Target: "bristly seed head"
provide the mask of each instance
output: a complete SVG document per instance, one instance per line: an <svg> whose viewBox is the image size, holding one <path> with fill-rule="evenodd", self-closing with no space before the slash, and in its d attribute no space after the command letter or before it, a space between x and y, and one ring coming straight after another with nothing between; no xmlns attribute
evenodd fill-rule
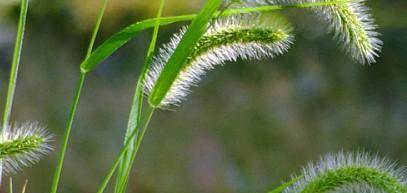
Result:
<svg viewBox="0 0 407 193"><path fill-rule="evenodd" d="M316 164L310 164L305 168L301 174L302 178L293 185L284 191L284 193L330 193L334 192L343 193L350 193L354 192L361 193L379 193L383 192L390 193L407 193L407 181L406 174L404 170L395 166L395 164L384 159L379 158L376 156L373 157L365 153L339 153L337 154L330 154L324 157Z"/></svg>
<svg viewBox="0 0 407 193"><path fill-rule="evenodd" d="M2 132L0 136L0 158L2 166L6 173L12 173L18 171L23 166L29 166L37 162L41 157L47 153L52 150L51 146L48 144L52 137L44 128L37 123L28 122L20 125L15 125L12 127L3 128Z"/></svg>
<svg viewBox="0 0 407 193"><path fill-rule="evenodd" d="M335 39L337 39L344 51L357 61L363 64L375 62L381 49L383 42L377 37L381 34L375 31L377 27L374 22L372 15L368 13L368 9L365 5L365 0L241 0L246 2L246 4L250 6L254 4L260 5L269 4L276 4L285 5L306 3L331 2L336 2L331 5L321 5L310 8L323 20L325 20L328 24L330 29L334 34Z"/></svg>
<svg viewBox="0 0 407 193"><path fill-rule="evenodd" d="M189 94L191 86L197 85L200 80L201 76L218 65L222 65L227 61L236 61L239 57L243 59L260 59L283 54L289 47L293 40L293 36L290 33L291 27L281 19L275 18L263 17L256 15L241 15L237 16L232 16L218 19L211 23L207 31L193 48L192 53L188 58L182 70L159 106L162 108L178 104ZM160 49L157 56L156 56L144 82L144 89L147 94L151 93L162 70L177 46L186 30L184 27L180 33L174 35L170 42Z"/></svg>

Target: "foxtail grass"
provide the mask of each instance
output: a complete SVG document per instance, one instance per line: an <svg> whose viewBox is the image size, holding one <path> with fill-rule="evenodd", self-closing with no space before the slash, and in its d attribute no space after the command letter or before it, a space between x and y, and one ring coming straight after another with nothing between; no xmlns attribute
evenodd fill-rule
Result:
<svg viewBox="0 0 407 193"><path fill-rule="evenodd" d="M16 124L13 126L8 126L2 130L0 137L0 158L3 163L3 170L7 173L14 173L19 170L23 167L26 167L38 162L41 157L46 154L52 150L52 148L49 143L50 143L52 136L45 129L45 128L38 123L32 122L29 122L21 124Z"/></svg>
<svg viewBox="0 0 407 193"><path fill-rule="evenodd" d="M292 27L286 23L280 23L278 19L264 16L263 12L295 8L311 9L331 25L330 30L334 32L336 38L343 48L352 58L361 63L374 63L382 44L375 29L376 27L363 2L354 0L303 0L299 1L279 0L274 1L268 0L245 0L249 7L230 6L238 1L227 3L227 8L221 9L222 0L208 0L198 14L185 15L168 17L160 17L165 3L162 0L156 18L149 19L130 25L112 36L105 41L93 51L95 42L108 1L104 0L90 40L86 56L79 68L80 74L65 128L56 168L52 182L50 193L57 193L63 167L64 159L77 110L87 74L93 70L104 60L110 56L119 48L136 36L138 32L154 27L152 37L145 61L137 80L135 93L130 113L124 144L98 189L97 193L103 193L117 170L117 176L115 186L115 193L125 193L126 187L132 166L154 112L158 108L166 108L170 106L180 104L191 91L190 88L198 84L200 80L208 71L229 61L235 62L238 58L256 60L274 57L285 53L293 42ZM329 166L338 163L332 177L330 168L326 168L320 176L314 176L316 180L303 181L311 177L306 173L279 187L272 193L278 193L283 191L293 191L304 188L300 191L304 193L315 192L324 192L331 188L319 183L317 177L321 177L321 182L329 181L331 185L344 191L350 191L364 189L365 184L373 184L375 180L382 179L389 185L382 185L378 187L392 192L405 191L405 184L399 183L400 178L396 178L370 162L361 162L365 167L355 168L348 166L341 168L339 162L331 162L325 159ZM16 168L34 158L47 148L40 144L47 142L40 133L33 132L31 137L20 137L5 137L0 146L0 156L7 155L10 160L24 160L16 163ZM22 11L17 38L8 95L3 122L3 128L8 126L16 82L25 22L26 8L23 4L29 0L22 0ZM153 58L159 27L176 22L192 20L190 25L184 28L159 50ZM353 161L358 164L361 157L351 157L343 162L343 164ZM148 106L143 106L144 94L148 96ZM358 186L352 186L362 181L366 183ZM349 187L341 187L345 181ZM21 147L20 151L16 151L16 146ZM378 179L367 179L368 176ZM340 154L334 159L339 160ZM300 186L302 182L308 185ZM286 188L291 185L296 188Z"/></svg>
<svg viewBox="0 0 407 193"><path fill-rule="evenodd" d="M103 0L84 61L80 64L79 71L80 76L69 113L58 158L50 193L57 193L66 152L80 98L85 82L87 74L96 68L98 64L107 58L143 30L154 27L152 38L137 82L123 145L97 190L97 193L103 193L116 172L115 193L125 193L131 169L153 115L157 108L165 109L170 106L180 104L191 91L190 88L197 85L202 77L209 71L227 62L234 62L239 58L244 59L259 60L285 54L293 41L292 27L286 22L261 13L292 8L309 8L330 25L329 29L342 47L354 60L362 64L375 62L382 45L373 20L363 0L239 0L228 1L227 6L222 8L223 0L208 0L198 14L167 17L161 17L165 2L161 0L156 17L133 24L113 35L93 51L94 44L109 0ZM300 175L274 189L271 193L297 193L360 192L407 193L407 179L404 172L389 161L363 153L339 153L326 155L317 164L309 164ZM49 145L51 137L40 124L33 123L11 126L9 125L18 74L28 5L28 0L21 0L21 8L7 96L0 136L0 179L2 170L12 173L36 162L53 148ZM191 24L173 36L169 43L165 44L153 57L160 26L176 22L192 20ZM145 93L148 97L148 105L143 105ZM13 192L11 179L10 193ZM22 191L24 193L27 185L25 184ZM249 7L241 7L245 4Z"/></svg>
<svg viewBox="0 0 407 193"><path fill-rule="evenodd" d="M6 102L3 115L2 127L0 128L0 132L4 133L3 129L8 127L9 125L15 93L20 63L23 44L24 35L26 23L27 14L28 10L29 0L21 0L20 11L19 21L16 36L12 61L9 82L8 89L6 98ZM3 168L3 160L0 160L0 188L1 188Z"/></svg>
<svg viewBox="0 0 407 193"><path fill-rule="evenodd" d="M86 72L81 72L80 74L78 83L74 95L70 110L66 126L64 132L63 139L59 153L57 164L51 186L50 193L57 193L60 179L64 161L65 155L67 148L74 120L78 106L81 93L85 82L86 76ZM100 9L98 17L91 37L86 55L85 60L90 56L102 21L108 2L108 0L103 0L103 3Z"/></svg>
<svg viewBox="0 0 407 193"><path fill-rule="evenodd" d="M367 192L405 193L407 192L407 180L405 171L388 160L376 156L372 156L366 153L343 153L342 152L335 154L328 154L315 164L311 163L303 169L302 176L295 184L285 190L284 193L310 193L345 192L349 193L357 191L360 193Z"/></svg>
<svg viewBox="0 0 407 193"><path fill-rule="evenodd" d="M187 28L185 26L179 33L174 35L172 39L160 49L156 57L144 83L145 93L153 95L150 101L151 106L164 108L175 104L179 104L186 96L190 92L189 88L193 85L197 85L201 78L206 72L227 61L235 61L239 58L248 59L254 59L271 58L277 55L281 55L288 50L289 46L293 41L293 37L291 33L291 27L285 22L279 21L278 18L271 19L255 15L242 15L238 16L232 16L218 19L212 22L206 32L191 50L192 51L185 62L168 91L160 102L154 102L154 93L159 87L157 82L169 59L177 47Z"/></svg>

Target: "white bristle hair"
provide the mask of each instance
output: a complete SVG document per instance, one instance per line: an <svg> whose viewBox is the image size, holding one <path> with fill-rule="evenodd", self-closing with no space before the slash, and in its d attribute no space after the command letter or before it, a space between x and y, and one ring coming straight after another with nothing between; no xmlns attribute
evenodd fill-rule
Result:
<svg viewBox="0 0 407 193"><path fill-rule="evenodd" d="M381 34L377 32L377 26L373 18L365 4L365 0L335 0L335 5L327 5L310 7L318 16L328 24L330 31L334 32L334 37L339 43L343 50L355 60L362 64L368 64L375 63L378 56L381 50L383 42L378 38ZM333 0L241 0L249 6L270 4L285 5L307 3L329 2Z"/></svg>
<svg viewBox="0 0 407 193"><path fill-rule="evenodd" d="M49 153L53 148L49 144L53 136L42 126L36 122L28 122L20 124L14 124L13 126L9 126L3 129L0 135L0 143L4 143L11 142L15 140L27 138L34 136L42 139L42 143L36 148L26 152L10 155L4 156L0 161L2 168L6 174L14 173L18 171L23 167L28 167L34 164L39 161L41 157Z"/></svg>
<svg viewBox="0 0 407 193"><path fill-rule="evenodd" d="M294 39L290 33L291 29L290 25L277 18L273 21L268 18L267 19L258 15L247 15L232 16L220 18L211 23L207 31L203 36L209 36L219 34L226 31L241 29L262 28L279 30L288 35L283 40L272 43L253 42L251 43L233 43L214 48L204 53L193 59L191 63L187 65L186 69L180 72L180 73L163 100L158 107L162 108L166 108L170 106L179 104L190 92L190 87L198 84L202 76L208 71L214 69L217 65L222 65L227 61L235 61L239 58L246 59L261 59L282 54L288 50ZM179 43L187 28L183 27L180 32L176 34L171 38L170 42L164 45L158 52L157 56L154 57L152 65L144 81L144 89L147 94L151 93L162 70L170 57Z"/></svg>
<svg viewBox="0 0 407 193"><path fill-rule="evenodd" d="M290 187L286 189L283 193L301 193L304 189L309 183L314 181L320 177L328 172L337 170L337 169L349 167L362 167L374 169L382 173L386 173L386 175L390 176L404 186L407 186L407 181L406 172L405 168L397 167L397 164L386 159L380 157L376 155L372 155L368 153L358 152L354 153L350 152L347 153L341 152L337 153L332 153L328 154L320 159L317 163L310 163L305 167L303 168L300 179ZM338 192L342 187L342 190L348 190L362 187L355 187L354 183L347 185L350 187L346 187L346 185L339 187ZM373 187L369 190L379 190L381 189Z"/></svg>

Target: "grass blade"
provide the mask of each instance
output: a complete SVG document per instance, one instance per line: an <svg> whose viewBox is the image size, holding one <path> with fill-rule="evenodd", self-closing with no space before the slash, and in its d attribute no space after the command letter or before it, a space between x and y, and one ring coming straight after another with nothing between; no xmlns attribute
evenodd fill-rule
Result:
<svg viewBox="0 0 407 193"><path fill-rule="evenodd" d="M97 193L103 193L107 186L116 169L119 165L127 150L131 143L130 142L132 141L128 140L124 146L122 148L119 154L115 159L111 167L106 175L103 180L97 191ZM137 135L137 143L135 147L137 153L142 141L142 139L147 129L155 109L150 107L148 107L146 111L146 112L145 116L141 122L139 129L140 129L141 126L141 131L139 135L136 134L138 134L138 130L134 130L130 135L129 138L133 138Z"/></svg>
<svg viewBox="0 0 407 193"><path fill-rule="evenodd" d="M151 18L153 19L148 19L132 24L120 31L116 33L109 38L96 48L94 52L86 59L82 62L81 67L81 71L84 73L89 72L93 69L100 63L110 56L118 49L132 39L137 36L138 33L149 28L153 28L156 22L156 18ZM234 9L228 9L224 11L215 13L222 16L237 15L235 14L258 12L265 12L285 9L290 8L307 8L321 6L332 5L336 4L340 2L346 2L343 0L335 0L331 1L323 2L308 3L304 3L285 5L271 5L255 7L244 8ZM164 17L160 17L160 25L167 25L172 23L191 20L197 17L196 13L187 15ZM356 1L354 0L348 0L351 1Z"/></svg>
<svg viewBox="0 0 407 193"><path fill-rule="evenodd" d="M9 193L13 193L13 181L11 177L9 179Z"/></svg>
<svg viewBox="0 0 407 193"><path fill-rule="evenodd" d="M292 185L296 182L301 178L303 177L301 176L294 178L289 181L282 184L278 187L273 190L268 192L269 193L280 193L284 191L284 190Z"/></svg>
<svg viewBox="0 0 407 193"><path fill-rule="evenodd" d="M80 73L80 77L74 96L70 110L67 124L64 131L63 140L58 158L56 169L53 177L52 182L50 193L57 193L63 165L65 154L67 148L72 127L79 101L86 77L86 73ZM94 28L90 42L88 48L85 60L89 57L93 49L94 43L100 27L108 1L109 0L104 0L98 16L96 24Z"/></svg>
<svg viewBox="0 0 407 193"><path fill-rule="evenodd" d="M137 83L136 88L135 94L133 100L133 104L130 112L124 144L129 140L131 140L130 145L124 156L124 157L121 163L121 166L118 171L115 192L120 193L125 192L129 176L136 154L137 135L131 139L129 137L133 131L137 128L141 120L142 109L143 97L144 93L141 84L151 63L156 44L160 22L159 18L161 17L162 11L164 7L165 0L160 0L160 6L157 15L156 19L153 33L151 41L146 56L144 65Z"/></svg>
<svg viewBox="0 0 407 193"><path fill-rule="evenodd" d="M171 57L161 73L153 89L149 98L149 103L154 107L158 106L168 91L184 65L185 62L193 50L189 48L194 47L206 30L208 24L212 17L222 4L222 0L208 0L196 18L192 22L190 26L181 40L178 46Z"/></svg>
<svg viewBox="0 0 407 193"><path fill-rule="evenodd" d="M25 180L24 185L23 185L21 193L26 193L27 188L28 184L28 180Z"/></svg>
<svg viewBox="0 0 407 193"><path fill-rule="evenodd" d="M89 58L82 62L81 67L81 72L89 72L97 66L97 65L108 57L134 37L140 32L144 30L155 26L156 20L157 19L153 19L148 19L131 25L125 28L112 36L104 42L91 54ZM187 15L167 19L160 21L160 25L164 25L169 24L180 21L186 21L191 19L196 15Z"/></svg>
<svg viewBox="0 0 407 193"><path fill-rule="evenodd" d="M12 107L14 98L18 74L18 70L20 65L21 55L23 43L25 28L26 20L28 9L29 0L21 0L20 13L19 21L18 26L13 56L10 74L9 84L8 89L3 117L3 123L1 128L0 126L0 133L2 130L2 128L6 128L9 124ZM1 159L0 161L0 185L1 187L1 182L3 166Z"/></svg>

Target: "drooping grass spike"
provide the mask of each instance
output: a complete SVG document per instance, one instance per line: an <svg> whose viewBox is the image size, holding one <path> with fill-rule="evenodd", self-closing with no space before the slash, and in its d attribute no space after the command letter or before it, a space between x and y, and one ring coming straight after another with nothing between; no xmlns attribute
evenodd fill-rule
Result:
<svg viewBox="0 0 407 193"><path fill-rule="evenodd" d="M156 106L161 108L180 103L190 92L190 87L198 84L202 75L219 65L223 64L227 61L235 61L239 58L246 59L259 59L283 54L289 47L293 40L293 36L290 34L291 28L283 19L275 17L264 17L257 15L241 15L237 16L232 16L218 19L211 23L207 31L192 49L192 53L188 58L186 62L160 104ZM156 56L144 82L145 93L150 94L156 84L156 82L168 60L176 48L186 29L187 28L183 28L180 33L174 35L170 42L162 47Z"/></svg>
<svg viewBox="0 0 407 193"><path fill-rule="evenodd" d="M26 167L31 165L37 162L44 155L48 153L52 149L49 143L52 137L43 127L36 123L29 122L19 125L11 126L3 128L2 132L0 136L0 158L3 164L3 169L8 173L12 173L17 171L21 169L22 166Z"/></svg>
<svg viewBox="0 0 407 193"><path fill-rule="evenodd" d="M285 190L284 193L330 193L334 192L339 193L350 193L354 192L361 193L407 193L407 178L404 170L395 166L395 164L385 159L378 158L377 156L371 156L366 153L341 153L337 154L330 154L324 157L316 164L309 164L303 171L301 175L304 176L292 186Z"/></svg>
<svg viewBox="0 0 407 193"><path fill-rule="evenodd" d="M317 15L329 25L329 29L334 33L334 37L339 43L345 52L357 61L363 64L369 63L374 63L378 54L381 50L382 42L378 37L380 35L376 30L377 27L365 4L365 0L241 0L244 1L250 6L254 4L260 5L267 4L271 4L292 5L300 3L337 2L331 5L316 6L310 7Z"/></svg>

